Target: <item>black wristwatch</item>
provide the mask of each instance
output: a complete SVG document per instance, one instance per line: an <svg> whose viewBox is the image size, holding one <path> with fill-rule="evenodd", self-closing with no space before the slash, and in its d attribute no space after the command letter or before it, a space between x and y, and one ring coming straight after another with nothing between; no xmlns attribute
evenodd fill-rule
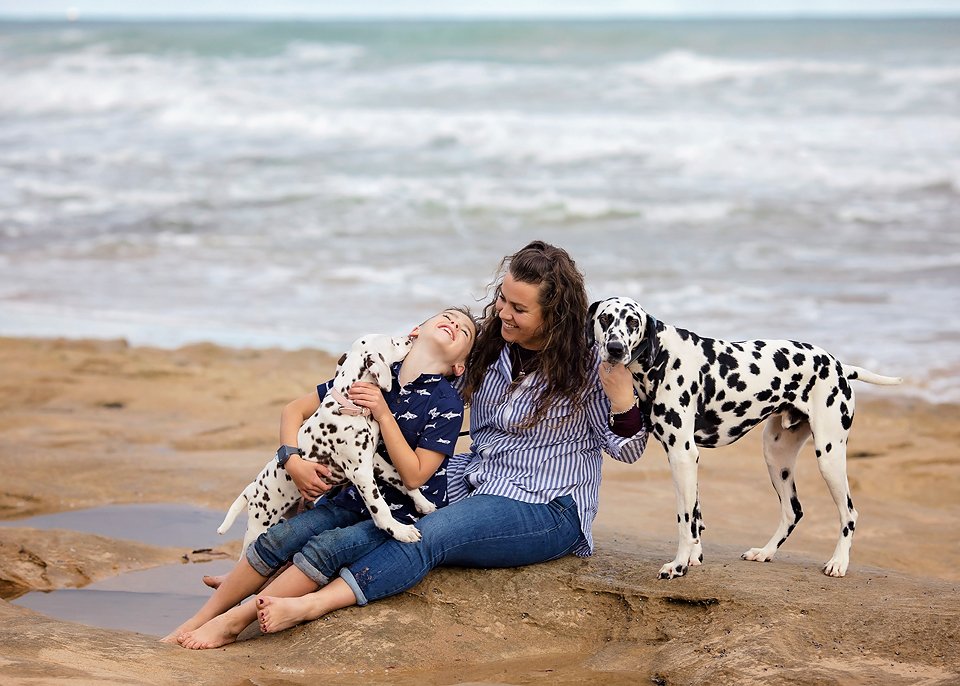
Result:
<svg viewBox="0 0 960 686"><path fill-rule="evenodd" d="M287 445L281 445L276 453L276 457L279 467L283 468L291 455L296 454L302 457L304 453L301 449Z"/></svg>

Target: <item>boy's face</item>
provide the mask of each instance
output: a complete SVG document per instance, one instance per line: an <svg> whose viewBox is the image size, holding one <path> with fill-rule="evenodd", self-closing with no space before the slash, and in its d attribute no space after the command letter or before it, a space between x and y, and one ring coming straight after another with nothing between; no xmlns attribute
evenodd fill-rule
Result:
<svg viewBox="0 0 960 686"><path fill-rule="evenodd" d="M445 351L444 356L454 368L454 373L459 375L475 341L476 335L476 328L472 320L465 314L456 310L445 310L422 324L418 329L419 336L428 336Z"/></svg>

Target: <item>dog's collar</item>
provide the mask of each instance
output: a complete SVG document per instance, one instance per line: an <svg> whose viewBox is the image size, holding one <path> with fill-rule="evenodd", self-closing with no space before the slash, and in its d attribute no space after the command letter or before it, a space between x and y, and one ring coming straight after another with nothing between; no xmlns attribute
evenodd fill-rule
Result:
<svg viewBox="0 0 960 686"><path fill-rule="evenodd" d="M656 356L657 352L656 348L658 320L652 315L647 313L647 319L644 338L640 345L634 350L630 360L625 364L629 365L635 363L644 353L648 353L648 358L644 366L649 368Z"/></svg>
<svg viewBox="0 0 960 686"><path fill-rule="evenodd" d="M340 410L341 414L349 416L370 416L371 412L369 408L358 406L350 400L335 388L330 388L330 394L340 406Z"/></svg>

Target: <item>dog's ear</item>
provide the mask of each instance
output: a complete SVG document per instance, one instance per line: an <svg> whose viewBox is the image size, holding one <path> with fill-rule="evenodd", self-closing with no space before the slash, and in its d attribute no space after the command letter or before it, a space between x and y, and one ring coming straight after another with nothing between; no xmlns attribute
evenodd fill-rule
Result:
<svg viewBox="0 0 960 686"><path fill-rule="evenodd" d="M657 335L657 320L650 314L646 313L643 338L637 347L632 350L630 359L628 365L632 363L637 362L647 369L652 367L659 349Z"/></svg>
<svg viewBox="0 0 960 686"><path fill-rule="evenodd" d="M378 386L384 391L388 391L392 388L393 382L390 366L386 361L382 354L373 354L365 356L364 366L368 369L375 379Z"/></svg>
<svg viewBox="0 0 960 686"><path fill-rule="evenodd" d="M594 302L589 306L586 327L587 347L591 347L595 344L594 323L594 316L601 302L600 300Z"/></svg>

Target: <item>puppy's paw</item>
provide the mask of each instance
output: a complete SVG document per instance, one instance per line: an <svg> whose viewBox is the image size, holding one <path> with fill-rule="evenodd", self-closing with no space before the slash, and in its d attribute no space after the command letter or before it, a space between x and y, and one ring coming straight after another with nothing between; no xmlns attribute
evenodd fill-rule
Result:
<svg viewBox="0 0 960 686"><path fill-rule="evenodd" d="M660 570L658 574L658 579L671 579L684 576L687 570L687 566L675 560L664 565Z"/></svg>
<svg viewBox="0 0 960 686"><path fill-rule="evenodd" d="M437 508L436 505L425 499L418 501L415 500L414 503L416 509L420 514L425 515L435 512Z"/></svg>
<svg viewBox="0 0 960 686"><path fill-rule="evenodd" d="M417 542L421 540L421 533L415 526L398 524L391 527L391 535L400 542L413 543Z"/></svg>
<svg viewBox="0 0 960 686"><path fill-rule="evenodd" d="M771 561L776 551L769 551L764 548L752 548L741 555L741 559L750 561L767 562Z"/></svg>

